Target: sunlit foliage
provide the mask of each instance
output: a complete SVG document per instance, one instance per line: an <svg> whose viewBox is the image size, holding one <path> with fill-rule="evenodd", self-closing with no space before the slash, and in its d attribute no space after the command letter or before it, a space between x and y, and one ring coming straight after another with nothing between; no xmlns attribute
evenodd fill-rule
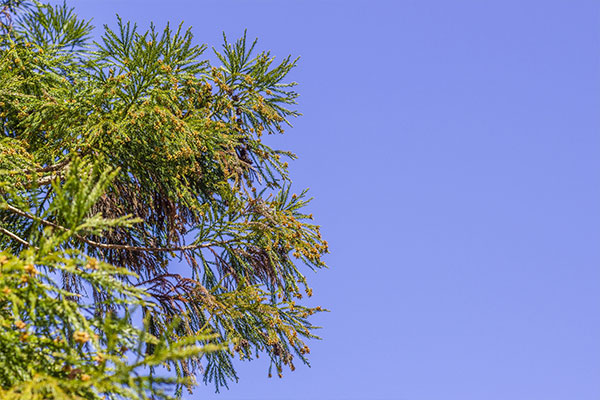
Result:
<svg viewBox="0 0 600 400"><path fill-rule="evenodd" d="M0 387L6 391L44 387L76 391L84 398L93 398L94 393L117 392L116 387L142 387L151 390L157 376L140 374L140 381L122 384L127 368L170 364L182 385L198 373L218 388L237 378L232 358L252 359L264 353L271 361L271 369L281 377L285 365L293 370L297 361L307 363L307 338L315 338L309 316L323 309L299 305L303 296L313 294L301 270L325 267L322 257L329 249L307 208L306 191L292 195L287 163L294 154L272 148L263 142L263 134L281 134L298 113L293 108L297 94L285 77L297 62L289 57L279 62L244 37L232 43L225 38L221 50L213 50L218 65L210 65L205 46L196 45L190 31L180 27L140 31L136 25L117 19L115 29L105 27L99 42L91 41L92 24L78 18L70 7L4 0L0 4L0 249L4 249L0 282L9 293L0 294L3 310L1 323L16 328L1 337ZM5 345L22 349L18 378L6 369ZM117 361L117 341L130 350L139 344L140 365ZM39 350L44 342L53 343L44 362L34 363L32 357L45 357ZM102 351L109 364L92 361ZM85 343L77 343L76 332L87 335ZM113 372L103 378L103 365L110 365ZM144 323L134 328L135 312ZM34 314L24 316L26 307Z"/></svg>

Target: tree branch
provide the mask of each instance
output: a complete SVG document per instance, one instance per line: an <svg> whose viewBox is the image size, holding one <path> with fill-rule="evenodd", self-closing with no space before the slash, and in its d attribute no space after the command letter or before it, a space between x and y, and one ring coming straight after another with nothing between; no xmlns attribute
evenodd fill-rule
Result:
<svg viewBox="0 0 600 400"><path fill-rule="evenodd" d="M51 174L40 178L34 182L33 181L23 185L28 189L35 185L38 186L44 186L48 185L55 179L61 176L60 171L67 166L70 162L70 160L64 160L55 164L33 170L26 169L22 170L10 171L9 173L13 175L22 174L37 174L51 172L58 172L55 174Z"/></svg>
<svg viewBox="0 0 600 400"><path fill-rule="evenodd" d="M1 227L0 228L0 233L2 233L8 236L19 243L28 247L31 247L31 244L25 240L21 238L15 234Z"/></svg>
<svg viewBox="0 0 600 400"><path fill-rule="evenodd" d="M52 165L51 165L37 169L36 170L37 173L52 172L57 171L63 168L68 165L70 161L67 159Z"/></svg>
<svg viewBox="0 0 600 400"><path fill-rule="evenodd" d="M58 177L58 175L50 175L43 177L36 181L36 185L39 186L45 186L50 184L54 179Z"/></svg>
<svg viewBox="0 0 600 400"><path fill-rule="evenodd" d="M208 248L215 245L213 244L205 243L183 246L159 247L132 246L128 245L102 243L93 241L73 232L73 237L80 241L97 248L112 250L121 250L143 252L161 252L184 251L202 248ZM0 207L8 210L16 214L38 222L45 226L49 226L66 232L72 232L72 230L52 222L36 216L19 209L7 203L0 205ZM219 244L225 244L233 241L224 241Z"/></svg>

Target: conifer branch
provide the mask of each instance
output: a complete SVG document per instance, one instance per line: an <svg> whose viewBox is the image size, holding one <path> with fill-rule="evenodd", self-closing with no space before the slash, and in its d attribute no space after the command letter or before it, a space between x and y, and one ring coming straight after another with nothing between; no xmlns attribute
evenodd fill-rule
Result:
<svg viewBox="0 0 600 400"><path fill-rule="evenodd" d="M54 172L62 169L68 165L70 161L70 160L67 159L52 165L36 169L36 172L39 173L50 172Z"/></svg>
<svg viewBox="0 0 600 400"><path fill-rule="evenodd" d="M217 243L204 243L182 246L157 247L145 246L135 246L110 243L102 243L90 240L83 236L75 233L74 232L73 237L80 241L85 243L93 247L109 250L122 250L134 252L164 252L185 251L194 250L202 248L209 248L216 245L223 245L233 242L233 240L224 241ZM6 203L1 205L0 208L4 208L18 215L38 222L45 226L52 227L68 233L70 229L19 209ZM28 243L17 237L22 242L20 243L29 245Z"/></svg>
<svg viewBox="0 0 600 400"><path fill-rule="evenodd" d="M48 175L37 180L36 183L37 186L46 186L52 183L58 176L59 175Z"/></svg>
<svg viewBox="0 0 600 400"><path fill-rule="evenodd" d="M26 247L31 247L31 244L25 240L21 238L15 234L4 228L0 227L0 232L2 233L23 245L28 246Z"/></svg>

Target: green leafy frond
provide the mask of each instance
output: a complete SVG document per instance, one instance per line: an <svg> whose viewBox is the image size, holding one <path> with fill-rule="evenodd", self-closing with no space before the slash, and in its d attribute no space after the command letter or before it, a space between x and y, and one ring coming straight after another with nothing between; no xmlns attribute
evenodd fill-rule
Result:
<svg viewBox="0 0 600 400"><path fill-rule="evenodd" d="M85 21L78 18L74 12L74 9L67 7L66 3L54 6L35 2L35 8L20 15L18 19L17 30L24 40L28 43L32 43L48 52L57 51L72 51L85 45L89 39L92 27L89 21Z"/></svg>

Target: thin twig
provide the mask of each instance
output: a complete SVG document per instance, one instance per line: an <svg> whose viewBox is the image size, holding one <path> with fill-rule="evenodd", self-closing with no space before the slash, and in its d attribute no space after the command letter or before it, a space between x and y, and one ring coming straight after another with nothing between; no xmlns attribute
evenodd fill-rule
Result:
<svg viewBox="0 0 600 400"><path fill-rule="evenodd" d="M31 247L31 244L25 240L21 238L15 234L1 227L0 228L0 232L8 236L21 244L26 246Z"/></svg>

